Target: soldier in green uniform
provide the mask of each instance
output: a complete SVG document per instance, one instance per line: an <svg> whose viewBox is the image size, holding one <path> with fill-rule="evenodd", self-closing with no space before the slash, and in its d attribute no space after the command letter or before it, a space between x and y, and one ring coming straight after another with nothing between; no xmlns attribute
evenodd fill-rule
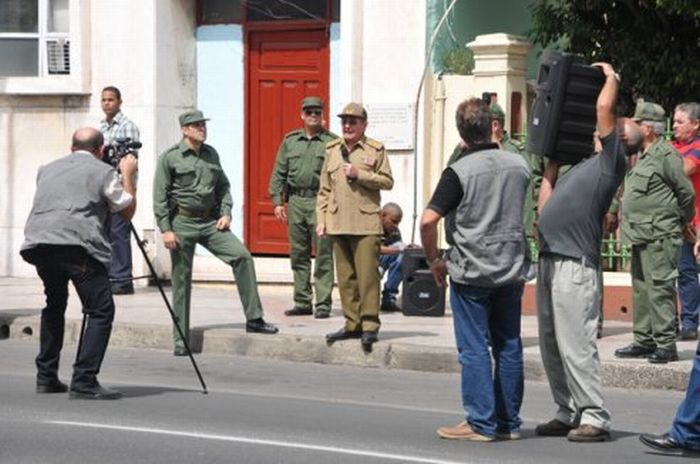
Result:
<svg viewBox="0 0 700 464"><path fill-rule="evenodd" d="M639 102L633 120L639 123L643 138L643 153L632 170L627 175L622 207L622 237L632 244L633 331L635 341L630 345L615 351L615 356L623 358L647 358L650 363L664 363L677 360L675 325L676 303L675 284L683 231L694 215L694 191L690 181L684 172L682 156L663 138L665 114L661 106L647 102Z"/></svg>
<svg viewBox="0 0 700 464"><path fill-rule="evenodd" d="M373 343L378 341L380 280L378 261L383 230L381 222L381 190L390 190L394 183L388 159L383 144L364 135L367 125L367 114L365 109L357 103L349 103L341 113L343 137L327 144L326 156L320 177L320 186L316 204L317 222L317 234L321 237L328 235L332 236L338 283L345 320L344 328L326 336L328 343L351 338L360 338L363 349L367 352L371 351Z"/></svg>
<svg viewBox="0 0 700 464"><path fill-rule="evenodd" d="M315 205L319 186L319 176L325 157L325 145L339 137L323 128L323 101L317 97L307 97L302 100L301 118L305 127L286 134L279 148L270 181L269 190L274 206L274 214L280 222L287 221L290 246L290 259L294 277L294 307L284 313L288 316L312 315L311 262L311 248L316 250L314 273L314 283L316 299L315 310L315 318L329 318L332 302L331 296L333 285L333 258L332 243L329 237L318 238L315 231L316 227Z"/></svg>
<svg viewBox="0 0 700 464"><path fill-rule="evenodd" d="M206 120L201 111L196 110L181 114L179 120L183 137L181 141L164 152L158 159L154 183L154 213L166 248L170 250L172 265L172 280L174 309L185 337L189 337L189 323L192 265L195 247L199 243L227 264L232 266L238 290L247 319L246 332L277 334L278 328L264 321L252 256L236 236L229 230L232 204L229 182L220 164L218 154L214 148L204 143L207 135ZM187 354L178 333L174 328L175 356L183 356Z"/></svg>

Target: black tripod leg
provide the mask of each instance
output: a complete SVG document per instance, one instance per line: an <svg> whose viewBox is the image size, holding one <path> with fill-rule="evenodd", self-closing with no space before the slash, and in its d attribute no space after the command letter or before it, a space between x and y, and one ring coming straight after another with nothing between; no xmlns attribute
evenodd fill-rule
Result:
<svg viewBox="0 0 700 464"><path fill-rule="evenodd" d="M179 323L179 320L175 314L163 288L162 284L144 248L140 238L131 221L129 224L132 233L148 267L152 278L155 282L158 288L179 335L183 341L187 353L202 387L202 393L207 394L208 393L206 385L192 354L188 341L185 337Z"/></svg>
<svg viewBox="0 0 700 464"><path fill-rule="evenodd" d="M80 333L76 352L75 363L77 364L78 361L80 356L82 347L83 339L84 334L88 316L88 315L89 314L83 313L83 317L81 325Z"/></svg>

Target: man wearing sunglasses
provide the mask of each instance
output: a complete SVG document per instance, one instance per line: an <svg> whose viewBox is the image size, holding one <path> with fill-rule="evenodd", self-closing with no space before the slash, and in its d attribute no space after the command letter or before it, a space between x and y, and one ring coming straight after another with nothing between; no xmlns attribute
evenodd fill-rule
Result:
<svg viewBox="0 0 700 464"><path fill-rule="evenodd" d="M191 287L193 259L196 245L200 244L232 268L246 318L246 332L273 334L278 333L278 328L264 321L252 256L242 243L230 230L232 200L229 181L221 166L218 153L213 147L205 143L207 136L206 119L201 111L195 110L180 114L179 121L183 139L160 155L157 163L154 184L153 208L158 227L161 232L164 245L170 251L172 266L173 308L180 322L180 328L189 342ZM187 351L178 331L174 329L174 356L187 356Z"/></svg>
<svg viewBox="0 0 700 464"><path fill-rule="evenodd" d="M381 221L381 190L390 190L394 183L389 162L383 144L364 135L367 125L367 112L359 103L349 103L338 116L342 119L342 138L327 144L326 156L320 176L320 186L316 204L317 222L317 234L321 237L332 235L338 283L345 320L344 328L326 336L328 344L347 339L360 339L364 352L371 352L373 344L378 340L380 280L378 261L383 228Z"/></svg>
<svg viewBox="0 0 700 464"><path fill-rule="evenodd" d="M302 100L301 119L304 127L286 134L278 150L275 165L270 179L269 192L272 198L275 217L281 222L287 222L290 247L290 259L294 277L294 307L284 312L288 316L303 316L313 314L313 294L311 284L311 253L312 247L316 252L314 267L315 318L324 319L330 316L332 302L331 297L333 285L333 263L332 244L329 237L317 237L315 232L316 226L315 206L319 185L319 176L325 157L325 145L338 137L323 127L323 101L318 97L307 97Z"/></svg>

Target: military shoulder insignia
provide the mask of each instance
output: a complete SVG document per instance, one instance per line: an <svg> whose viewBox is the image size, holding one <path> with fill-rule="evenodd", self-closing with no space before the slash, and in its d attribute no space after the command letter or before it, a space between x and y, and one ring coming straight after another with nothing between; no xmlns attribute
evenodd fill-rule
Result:
<svg viewBox="0 0 700 464"><path fill-rule="evenodd" d="M339 145L342 143L342 139L341 138L337 138L337 139L331 141L326 144L326 148L331 148L335 146Z"/></svg>
<svg viewBox="0 0 700 464"><path fill-rule="evenodd" d="M384 145L380 142L376 140L367 137L366 141L367 145L368 145L377 150L381 150L384 149Z"/></svg>
<svg viewBox="0 0 700 464"><path fill-rule="evenodd" d="M300 129L286 133L285 138L289 138L295 136L297 136L303 133L304 132Z"/></svg>

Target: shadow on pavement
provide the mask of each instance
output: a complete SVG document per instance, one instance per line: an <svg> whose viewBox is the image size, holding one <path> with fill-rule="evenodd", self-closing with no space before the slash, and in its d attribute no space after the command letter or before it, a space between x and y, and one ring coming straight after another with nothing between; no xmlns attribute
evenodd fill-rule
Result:
<svg viewBox="0 0 700 464"><path fill-rule="evenodd" d="M121 385L116 388L122 393L125 398L134 398L161 395L167 393L201 393L201 390L164 387L142 386L125 386Z"/></svg>

